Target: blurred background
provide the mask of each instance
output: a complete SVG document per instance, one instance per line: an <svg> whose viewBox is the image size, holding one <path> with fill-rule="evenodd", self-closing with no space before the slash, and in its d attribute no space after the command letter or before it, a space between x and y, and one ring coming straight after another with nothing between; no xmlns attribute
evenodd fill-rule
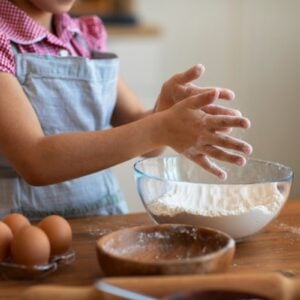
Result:
<svg viewBox="0 0 300 300"><path fill-rule="evenodd" d="M300 17L300 0L165 0L161 1L137 0L133 1L123 0L78 0L73 12L74 15L96 13L105 21L109 35L109 50L117 53L121 60L121 74L148 108L152 108L163 82L175 73L182 71L197 63L206 65L206 72L203 78L197 83L203 86L221 86L233 89L236 94L236 100L228 104L238 109L253 122L250 130L235 130L234 135L251 143L255 149L251 157L280 162L293 168L295 176L290 198L300 198L300 141ZM134 182L133 169L135 159L115 167L115 169L132 213L143 210ZM173 153L168 149L167 154Z"/></svg>

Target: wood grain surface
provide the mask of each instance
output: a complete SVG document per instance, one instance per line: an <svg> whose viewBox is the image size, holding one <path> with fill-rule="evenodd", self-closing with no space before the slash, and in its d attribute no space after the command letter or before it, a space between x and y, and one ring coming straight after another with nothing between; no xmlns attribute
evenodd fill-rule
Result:
<svg viewBox="0 0 300 300"><path fill-rule="evenodd" d="M96 254L96 241L102 236L107 233L117 229L140 225L152 224L151 219L144 213L139 214L134 214L103 217L91 217L75 219L70 220L74 235L73 248L76 252L76 260L71 265L61 266L56 272L41 280L32 282L28 281L24 281L0 280L0 299L18 299L22 291L31 286L39 284L56 284L70 286L89 286L103 276L98 264ZM265 231L247 239L237 244L237 248L233 264L230 273L253 272L271 272L279 270L295 274L296 275L300 274L300 200L289 200L285 206L282 212L278 217Z"/></svg>
<svg viewBox="0 0 300 300"><path fill-rule="evenodd" d="M230 236L221 232L206 228L199 228L191 225L173 224L157 224L153 225L139 226L119 230L106 235L97 242L98 263L106 276L124 276L167 275L206 274L226 271L231 267L235 250L235 242Z"/></svg>

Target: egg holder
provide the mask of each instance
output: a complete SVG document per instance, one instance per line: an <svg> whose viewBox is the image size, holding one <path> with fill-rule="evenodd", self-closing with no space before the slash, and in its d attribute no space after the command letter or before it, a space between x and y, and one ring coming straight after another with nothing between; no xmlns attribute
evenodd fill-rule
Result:
<svg viewBox="0 0 300 300"><path fill-rule="evenodd" d="M2 278L7 280L11 279L16 280L35 280L43 278L56 271L60 265L64 265L71 264L75 259L75 252L72 248L62 255L58 255L51 257L49 263L45 264L36 265L29 267L25 265L20 265L13 262L9 260L0 263L0 274Z"/></svg>

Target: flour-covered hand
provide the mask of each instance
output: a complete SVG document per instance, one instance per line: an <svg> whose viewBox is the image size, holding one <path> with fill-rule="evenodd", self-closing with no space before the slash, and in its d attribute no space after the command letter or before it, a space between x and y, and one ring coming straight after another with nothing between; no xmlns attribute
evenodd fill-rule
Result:
<svg viewBox="0 0 300 300"><path fill-rule="evenodd" d="M214 101L220 96L220 89L213 89L204 93L195 95L181 101L174 105L170 108L160 113L163 121L161 134L163 139L163 143L170 146L176 151L185 155L210 172L222 179L226 179L226 173L210 160L209 157L239 165L244 165L246 160L242 154L251 154L253 148L246 142L228 135L226 130L230 128L243 128L245 129L250 127L250 121L238 113L232 115L224 110L222 115L217 113L224 109L216 106L212 106ZM200 109L202 106L206 106L210 113ZM234 153L229 151L234 149Z"/></svg>

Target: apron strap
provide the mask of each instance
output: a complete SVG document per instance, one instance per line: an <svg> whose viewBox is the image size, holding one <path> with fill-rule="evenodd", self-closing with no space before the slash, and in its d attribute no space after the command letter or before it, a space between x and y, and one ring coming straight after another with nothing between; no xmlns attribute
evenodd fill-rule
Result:
<svg viewBox="0 0 300 300"><path fill-rule="evenodd" d="M76 34L76 40L86 51L91 52L91 58L98 59L115 59L119 57L114 53L108 52L102 52L96 51L90 48L88 44L85 39L84 40L80 34Z"/></svg>

